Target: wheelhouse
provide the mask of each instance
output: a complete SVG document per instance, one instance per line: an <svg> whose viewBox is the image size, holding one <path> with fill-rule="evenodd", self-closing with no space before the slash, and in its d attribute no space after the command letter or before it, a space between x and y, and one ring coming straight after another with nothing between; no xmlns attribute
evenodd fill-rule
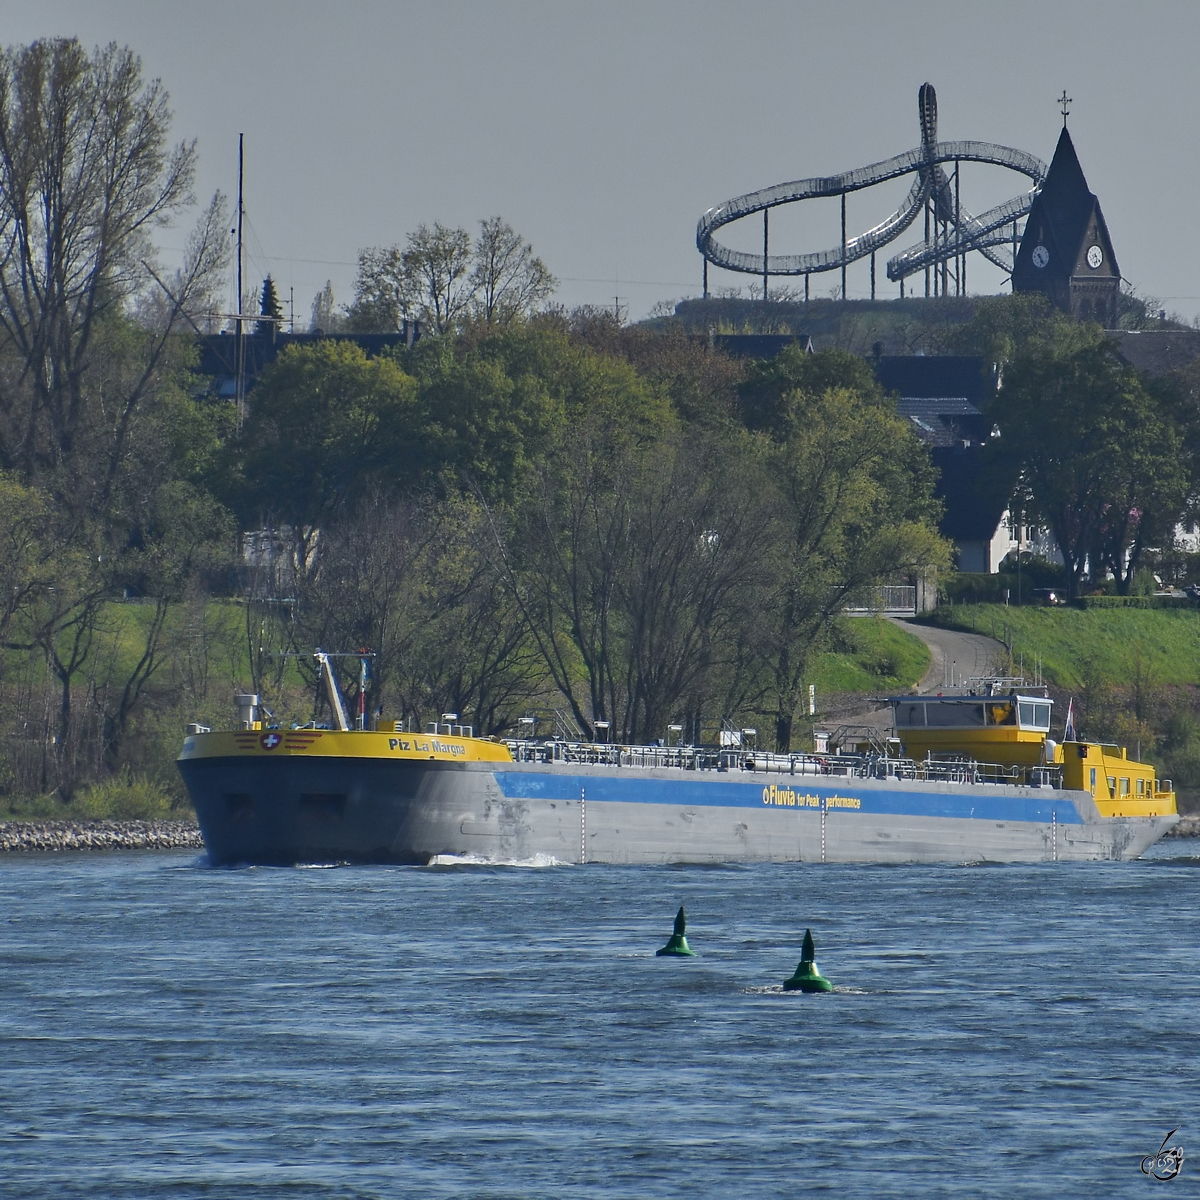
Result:
<svg viewBox="0 0 1200 1200"><path fill-rule="evenodd" d="M1014 695L1003 697L910 697L892 698L893 722L898 736L904 737L901 731L916 729L953 729L976 730L992 727L1013 728L1044 735L1050 732L1052 701L1042 697L1027 697Z"/></svg>

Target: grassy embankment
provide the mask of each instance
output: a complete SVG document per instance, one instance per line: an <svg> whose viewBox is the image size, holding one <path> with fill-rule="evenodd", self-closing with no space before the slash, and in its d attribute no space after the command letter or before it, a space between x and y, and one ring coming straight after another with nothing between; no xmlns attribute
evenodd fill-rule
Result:
<svg viewBox="0 0 1200 1200"><path fill-rule="evenodd" d="M1081 737L1127 746L1132 754L1154 763L1162 776L1174 782L1182 812L1200 811L1200 611L1192 609L1132 609L1014 608L997 605L963 605L939 608L930 619L937 624L995 637L1011 649L1013 667L1031 679L1039 666L1056 702L1056 727L1065 717L1068 699L1075 700L1077 724Z"/></svg>
<svg viewBox="0 0 1200 1200"><path fill-rule="evenodd" d="M905 691L916 684L930 667L931 655L924 643L892 622L872 617L844 618L835 634L833 649L816 657L809 682L815 684L819 697L833 693L854 693L898 690Z"/></svg>
<svg viewBox="0 0 1200 1200"><path fill-rule="evenodd" d="M1038 658L1047 682L1065 690L1080 689L1090 684L1089 676L1101 675L1113 684L1131 683L1140 674L1151 677L1158 685L1195 685L1200 683L1200 610L1095 609L1084 610L1068 607L1010 607L992 604L940 606L927 620L931 624L990 636L1008 646L1018 665L1023 654L1025 675L1032 678Z"/></svg>

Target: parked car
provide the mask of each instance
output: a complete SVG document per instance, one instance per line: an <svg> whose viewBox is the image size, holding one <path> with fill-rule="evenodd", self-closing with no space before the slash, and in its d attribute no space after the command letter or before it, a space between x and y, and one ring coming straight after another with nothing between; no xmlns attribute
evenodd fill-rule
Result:
<svg viewBox="0 0 1200 1200"><path fill-rule="evenodd" d="M1031 603L1054 606L1066 604L1066 598L1061 590L1053 588L1036 588L1030 592Z"/></svg>

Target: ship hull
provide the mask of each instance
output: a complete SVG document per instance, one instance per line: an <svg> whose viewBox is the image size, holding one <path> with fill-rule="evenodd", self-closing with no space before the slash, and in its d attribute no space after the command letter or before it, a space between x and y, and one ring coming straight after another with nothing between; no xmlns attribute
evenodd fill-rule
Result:
<svg viewBox="0 0 1200 1200"><path fill-rule="evenodd" d="M380 758L223 756L181 759L179 766L194 804L211 861L217 864L332 862L426 863L440 856L467 856L502 862L528 861L541 856L563 862L638 864L760 862L855 862L859 863L1072 861L1136 858L1179 819L1175 816L1102 818L1088 793L997 785L758 773L624 768L603 765L397 761Z"/></svg>

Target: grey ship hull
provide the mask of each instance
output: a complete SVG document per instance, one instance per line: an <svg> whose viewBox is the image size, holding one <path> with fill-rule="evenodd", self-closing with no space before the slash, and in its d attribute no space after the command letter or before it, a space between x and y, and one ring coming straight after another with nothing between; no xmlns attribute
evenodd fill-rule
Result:
<svg viewBox="0 0 1200 1200"><path fill-rule="evenodd" d="M210 858L215 863L381 862L426 863L439 856L470 856L503 862L527 861L543 856L567 863L855 862L860 863L1069 861L1133 859L1168 831L1177 816L1102 818L1088 793L1003 785L801 776L740 770L721 772L548 763L481 764L307 757L271 758L216 757L181 760L179 766L194 802Z"/></svg>

